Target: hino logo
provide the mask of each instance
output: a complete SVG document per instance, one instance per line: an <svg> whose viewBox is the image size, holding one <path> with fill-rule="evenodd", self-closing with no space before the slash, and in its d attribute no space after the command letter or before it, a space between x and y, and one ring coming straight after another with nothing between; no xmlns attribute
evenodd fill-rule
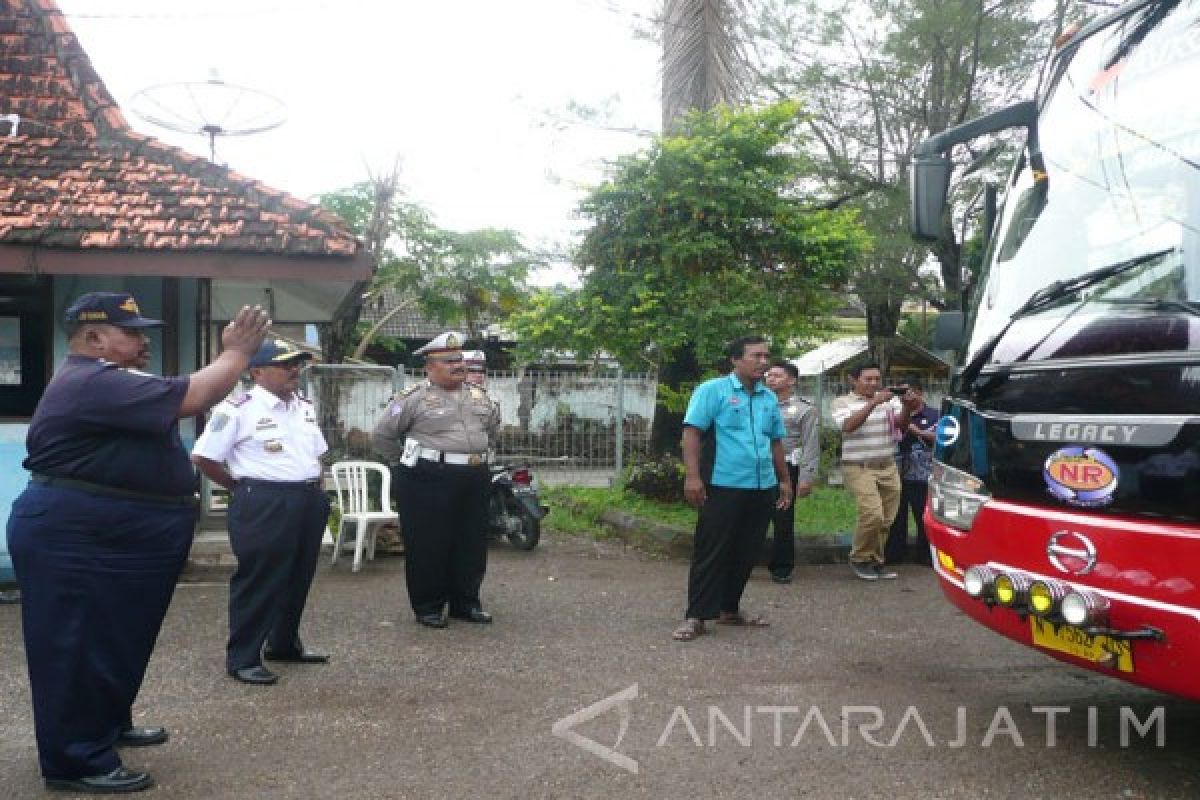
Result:
<svg viewBox="0 0 1200 800"><path fill-rule="evenodd" d="M1059 531L1052 535L1046 547L1047 556L1054 567L1062 572L1081 576L1090 573L1097 565L1097 556L1095 547L1089 539L1080 533L1069 531Z"/></svg>

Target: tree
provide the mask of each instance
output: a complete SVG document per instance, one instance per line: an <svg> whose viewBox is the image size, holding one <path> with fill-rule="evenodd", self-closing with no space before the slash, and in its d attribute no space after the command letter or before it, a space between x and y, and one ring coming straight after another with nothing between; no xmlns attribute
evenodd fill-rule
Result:
<svg viewBox="0 0 1200 800"><path fill-rule="evenodd" d="M373 280L358 291L360 311L362 303L389 297L399 298L374 325L360 335L352 355L361 359L370 343L388 320L401 313L414 312L445 322L463 322L471 339L482 336L481 321L487 318L503 318L528 295L526 282L530 269L539 263L513 231L488 228L464 233L438 228L429 212L420 205L403 200L396 184L382 188L373 180L321 196L320 204L340 215L352 229L365 237L378 265Z"/></svg>
<svg viewBox="0 0 1200 800"><path fill-rule="evenodd" d="M877 358L886 363L903 300L917 294L938 308L956 306L961 293L964 272L960 249L952 228L933 250L940 267L940 282L921 273L929 251L912 243L907 232L907 175L916 145L926 137L1027 94L1050 42L1064 25L1066 2L1058 0L1051 17L1035 17L1032 0L876 0L851 8L826 0L767 0L751 27L759 89L774 97L803 97L810 111L809 126L818 149L821 178L829 194L860 209L877 247L861 264L851 284L868 309L868 335Z"/></svg>
<svg viewBox="0 0 1200 800"><path fill-rule="evenodd" d="M752 332L770 335L778 345L816 330L829 301L829 288L841 285L851 264L866 247L866 237L854 211L824 209L803 189L812 167L797 129L804 121L795 103L783 103L757 110L735 111L724 108L685 116L678 135L659 136L645 151L620 158L611 168L609 178L581 201L580 214L591 223L576 256L582 283L580 289L539 293L529 308L509 318L524 356L545 358L566 350L584 358L604 350L628 368L656 370L670 363L692 363L691 380L720 360L727 341ZM660 373L660 384L677 390L689 377ZM675 442L655 426L658 443Z"/></svg>
<svg viewBox="0 0 1200 800"><path fill-rule="evenodd" d="M741 99L746 69L745 59L735 34L737 16L742 10L740 0L666 0L663 10L662 29L663 54L662 75L662 130L669 133L688 112L709 110L719 105L733 105Z"/></svg>
<svg viewBox="0 0 1200 800"><path fill-rule="evenodd" d="M366 181L349 188L320 196L319 204L342 217L352 231L363 238L366 251L370 256L375 270L372 281L356 281L334 314L325 332L323 354L327 363L341 363L350 351L370 286L376 282L389 280L398 268L388 244L396 237L406 235L409 230L423 221L425 216L419 207L402 202L399 197L399 167L395 164L389 173L371 177Z"/></svg>

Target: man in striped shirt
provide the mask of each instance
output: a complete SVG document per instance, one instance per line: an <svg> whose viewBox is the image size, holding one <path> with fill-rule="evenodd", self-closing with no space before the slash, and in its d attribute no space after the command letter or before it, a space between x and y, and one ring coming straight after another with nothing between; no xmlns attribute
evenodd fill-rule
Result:
<svg viewBox="0 0 1200 800"><path fill-rule="evenodd" d="M901 484L895 461L897 433L905 431L911 412L919 408L920 399L907 390L900 397L881 386L881 370L877 364L867 363L851 369L852 392L834 399L831 409L832 418L843 434L841 466L846 487L856 497L857 521L850 557L851 566L856 576L864 580L895 579L896 573L884 568L884 545L899 505Z"/></svg>

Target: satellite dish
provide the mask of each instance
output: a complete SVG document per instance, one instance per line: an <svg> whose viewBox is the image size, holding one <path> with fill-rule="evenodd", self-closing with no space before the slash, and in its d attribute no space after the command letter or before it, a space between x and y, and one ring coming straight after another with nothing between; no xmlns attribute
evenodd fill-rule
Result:
<svg viewBox="0 0 1200 800"><path fill-rule="evenodd" d="M216 162L215 143L218 136L244 136L259 133L279 127L286 119L286 106L281 100L264 92L224 82L214 72L209 80L201 82L175 82L150 86L135 93L130 102L130 110L141 118L156 125L181 133L207 135L209 139L210 160Z"/></svg>

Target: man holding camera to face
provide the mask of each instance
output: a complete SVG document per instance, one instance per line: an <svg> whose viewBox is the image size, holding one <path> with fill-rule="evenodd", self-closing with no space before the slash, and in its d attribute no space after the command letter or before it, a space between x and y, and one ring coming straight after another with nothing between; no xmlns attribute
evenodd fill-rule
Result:
<svg viewBox="0 0 1200 800"><path fill-rule="evenodd" d="M900 502L901 484L894 456L896 445L906 429L911 413L920 407L922 401L904 386L882 388L881 370L877 364L867 363L851 368L852 392L834 399L830 413L843 434L841 466L846 487L856 499L857 521L850 557L851 567L858 578L870 581L896 578L896 573L884 567L884 545Z"/></svg>

